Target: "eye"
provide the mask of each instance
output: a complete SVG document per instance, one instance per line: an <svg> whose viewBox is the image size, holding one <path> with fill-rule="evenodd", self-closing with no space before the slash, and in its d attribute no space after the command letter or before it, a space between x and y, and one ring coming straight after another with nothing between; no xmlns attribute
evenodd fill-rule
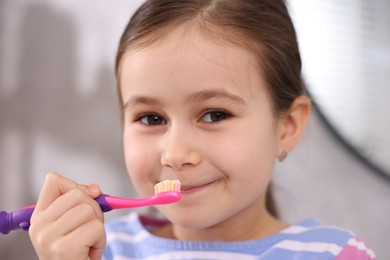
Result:
<svg viewBox="0 0 390 260"><path fill-rule="evenodd" d="M201 119L203 122L212 123L217 123L227 119L231 117L231 116L228 112L222 111L211 111L204 114Z"/></svg>
<svg viewBox="0 0 390 260"><path fill-rule="evenodd" d="M147 114L139 117L137 121L138 121L145 125L156 126L161 125L165 125L167 124L166 120L162 117L156 114Z"/></svg>

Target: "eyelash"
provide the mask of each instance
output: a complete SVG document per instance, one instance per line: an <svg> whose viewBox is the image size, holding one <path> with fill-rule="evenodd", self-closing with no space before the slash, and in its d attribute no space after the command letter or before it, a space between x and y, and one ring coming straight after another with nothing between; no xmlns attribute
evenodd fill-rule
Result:
<svg viewBox="0 0 390 260"><path fill-rule="evenodd" d="M147 126L151 126L166 125L167 123L165 119L159 115L155 113L147 113L145 114L139 115L135 121ZM148 122L144 122L144 120L149 120L147 119L152 119L160 123L155 124Z"/></svg>
<svg viewBox="0 0 390 260"><path fill-rule="evenodd" d="M217 110L212 110L208 111L202 115L201 119L203 119L208 115L212 121L212 114L214 114L216 116L220 117L219 119L218 117L216 121L206 122L212 124L221 123L221 122L226 120L233 116L232 115L232 114L224 110L220 110L216 109Z"/></svg>
<svg viewBox="0 0 390 260"><path fill-rule="evenodd" d="M224 110L220 110L216 109L215 110L211 110L204 113L202 115L200 120L206 123L211 124L216 124L226 120L232 117L232 114ZM134 122L138 122L147 126L155 126L166 125L168 121L158 114L154 113L147 113L139 116L137 118ZM148 120L153 119L155 122L152 123ZM220 118L216 118L212 119L213 115L218 117ZM206 122L205 117L208 116L208 118Z"/></svg>

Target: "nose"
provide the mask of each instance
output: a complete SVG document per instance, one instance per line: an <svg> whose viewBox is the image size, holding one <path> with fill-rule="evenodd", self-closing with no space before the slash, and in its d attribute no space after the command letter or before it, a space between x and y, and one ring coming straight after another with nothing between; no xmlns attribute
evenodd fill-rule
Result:
<svg viewBox="0 0 390 260"><path fill-rule="evenodd" d="M164 140L162 145L161 164L164 166L171 168L175 170L180 170L185 167L198 165L201 161L202 157L200 152L196 145L197 143L196 138L193 137L188 131L176 129L172 129L164 134Z"/></svg>

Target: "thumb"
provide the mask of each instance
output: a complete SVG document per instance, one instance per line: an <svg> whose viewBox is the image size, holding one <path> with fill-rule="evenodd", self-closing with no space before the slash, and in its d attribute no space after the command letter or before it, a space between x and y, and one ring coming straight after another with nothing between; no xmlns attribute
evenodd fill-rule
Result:
<svg viewBox="0 0 390 260"><path fill-rule="evenodd" d="M93 183L88 185L79 184L79 188L83 190L84 192L93 198L95 198L102 194L101 188L96 184Z"/></svg>

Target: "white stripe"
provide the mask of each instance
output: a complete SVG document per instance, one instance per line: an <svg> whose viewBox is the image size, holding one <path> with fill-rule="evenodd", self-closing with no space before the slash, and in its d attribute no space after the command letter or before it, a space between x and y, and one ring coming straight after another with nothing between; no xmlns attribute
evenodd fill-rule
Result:
<svg viewBox="0 0 390 260"><path fill-rule="evenodd" d="M357 241L355 237L354 237L350 239L347 244L351 246L353 246L359 249L360 250L365 251L371 258L375 258L375 255L373 251L367 247L365 243L361 241Z"/></svg>
<svg viewBox="0 0 390 260"><path fill-rule="evenodd" d="M295 225L297 226L291 226L281 231L281 233L296 234L301 233L305 231L318 230L336 230L349 233L349 234L353 235L350 231L334 226L329 226L323 225L319 226L307 227L301 226Z"/></svg>
<svg viewBox="0 0 390 260"><path fill-rule="evenodd" d="M160 255L145 259L145 260L164 259L180 260L181 259L210 259L217 260L231 259L248 260L252 260L256 259L256 257L252 255L241 254L239 253L219 252L215 252L195 251L188 251L184 252L175 252L160 254Z"/></svg>
<svg viewBox="0 0 390 260"><path fill-rule="evenodd" d="M107 237L107 241L108 243L114 241L114 240L118 241L134 243L139 242L149 237L151 235L146 231L142 231L134 235L130 235L126 233L117 233L119 232L114 233L110 233Z"/></svg>
<svg viewBox="0 0 390 260"><path fill-rule="evenodd" d="M216 260L234 259L241 260L255 260L256 256L237 253L221 252L217 252L195 251L186 251L184 252L172 252L155 255L145 258L129 258L121 256L117 256L112 260L167 260L165 259L174 260L185 260L193 259Z"/></svg>
<svg viewBox="0 0 390 260"><path fill-rule="evenodd" d="M130 260L135 258L130 258L123 256L113 256L115 257L111 260Z"/></svg>
<svg viewBox="0 0 390 260"><path fill-rule="evenodd" d="M348 245L350 245L356 247L360 250L362 250L367 251L368 249L364 243L360 241L357 241L356 238L352 238L348 241Z"/></svg>
<svg viewBox="0 0 390 260"><path fill-rule="evenodd" d="M132 260L135 258L130 258L122 256L113 256L115 257L111 260Z"/></svg>
<svg viewBox="0 0 390 260"><path fill-rule="evenodd" d="M281 233L294 234L302 233L303 232L309 230L309 228L301 226L293 226L286 228L287 229L281 231Z"/></svg>
<svg viewBox="0 0 390 260"><path fill-rule="evenodd" d="M132 212L128 214L117 218L117 220L121 221L122 222L130 222L138 220L138 217L136 213L134 212Z"/></svg>
<svg viewBox="0 0 390 260"><path fill-rule="evenodd" d="M367 253L372 259L376 259L376 256L374 252L370 249L367 251Z"/></svg>
<svg viewBox="0 0 390 260"><path fill-rule="evenodd" d="M276 248L287 249L292 251L296 251L317 252L329 252L333 254L334 255L336 255L340 253L342 249L341 247L335 244L328 243L314 242L306 242L308 243L289 240L285 240L273 246Z"/></svg>

